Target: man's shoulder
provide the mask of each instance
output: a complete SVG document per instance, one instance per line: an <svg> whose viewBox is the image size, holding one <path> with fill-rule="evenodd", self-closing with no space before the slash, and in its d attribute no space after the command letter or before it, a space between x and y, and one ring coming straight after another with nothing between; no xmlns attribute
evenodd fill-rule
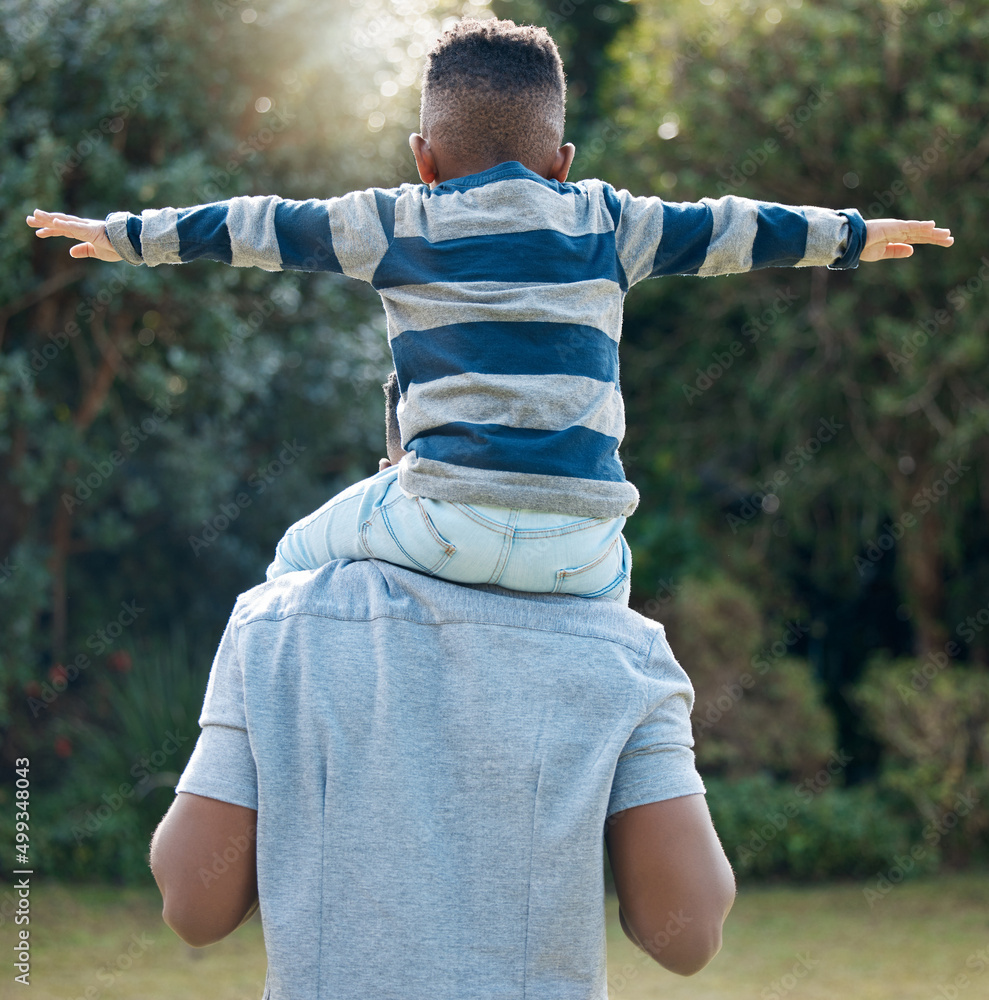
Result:
<svg viewBox="0 0 989 1000"><path fill-rule="evenodd" d="M383 618L431 625L471 625L530 630L607 641L645 655L657 635L664 633L662 625L614 602L567 596L522 593L491 586L471 586L456 584L376 560L336 560L317 570L291 573L257 586L240 596L231 619L239 627L262 621L278 621L297 616L365 622Z"/></svg>

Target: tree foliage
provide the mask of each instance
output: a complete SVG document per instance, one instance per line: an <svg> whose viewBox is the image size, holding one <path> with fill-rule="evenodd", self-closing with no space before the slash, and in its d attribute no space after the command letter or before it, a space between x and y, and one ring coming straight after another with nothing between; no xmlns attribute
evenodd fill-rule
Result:
<svg viewBox="0 0 989 1000"><path fill-rule="evenodd" d="M640 0L493 0L496 14L546 24L561 42L571 89L567 131L579 147L571 179L596 175L635 192L684 201L727 194L939 221L956 234L953 249L919 248L913 260L863 266L856 271L770 270L720 279L670 278L636 287L627 300L621 371L629 428L622 457L644 500L626 529L634 552L633 604L669 622L704 707L763 650L786 645L765 685L703 735L710 768L730 777L767 769L792 781L838 745L854 755L851 778L866 777L884 752L887 775L911 770L881 717L846 694L876 650L915 663L945 651L980 674L989 659L989 541L986 466L989 262L980 233L989 155L989 14L978 4L929 0ZM128 682L166 659L177 622L189 638L188 669L201 677L236 594L259 581L284 527L374 468L383 440L377 384L390 368L381 308L370 289L332 276L230 269L206 262L156 270L73 260L55 241L37 241L22 220L37 206L87 216L270 192L303 199L416 179L405 137L417 127L417 72L427 45L450 16L488 13L484 4L434 0L156 2L152 0L0 0L0 593L0 712L4 763L27 752L66 822L86 812L121 761L88 756L93 725L112 733L125 758L145 752L109 704L112 690L153 701L153 686ZM77 852L68 825L61 856L70 868L115 855L97 836ZM121 811L105 828L134 832L145 820ZM799 741L768 721L802 718ZM799 642L786 643L788 623L799 623Z"/></svg>

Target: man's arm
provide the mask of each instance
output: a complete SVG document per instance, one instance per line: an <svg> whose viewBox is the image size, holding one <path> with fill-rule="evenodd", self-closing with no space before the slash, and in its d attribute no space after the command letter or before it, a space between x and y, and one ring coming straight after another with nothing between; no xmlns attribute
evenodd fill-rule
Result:
<svg viewBox="0 0 989 1000"><path fill-rule="evenodd" d="M194 947L202 947L222 939L248 919L257 908L256 833L257 815L256 810L180 791L154 834L151 844L151 868L163 898L163 919L185 942Z"/></svg>
<svg viewBox="0 0 989 1000"><path fill-rule="evenodd" d="M722 927L735 897L734 875L712 824L704 795L694 794L634 807L611 815L606 830L606 843L619 901L622 927L629 939L665 968L680 975L692 975L704 967L720 951Z"/></svg>

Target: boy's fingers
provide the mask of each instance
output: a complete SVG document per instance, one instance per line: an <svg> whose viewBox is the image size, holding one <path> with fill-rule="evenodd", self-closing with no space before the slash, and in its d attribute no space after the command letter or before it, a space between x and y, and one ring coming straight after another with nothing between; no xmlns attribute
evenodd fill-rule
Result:
<svg viewBox="0 0 989 1000"><path fill-rule="evenodd" d="M901 243L888 243L885 249L884 259L897 258L905 258L913 255L914 251L912 245Z"/></svg>

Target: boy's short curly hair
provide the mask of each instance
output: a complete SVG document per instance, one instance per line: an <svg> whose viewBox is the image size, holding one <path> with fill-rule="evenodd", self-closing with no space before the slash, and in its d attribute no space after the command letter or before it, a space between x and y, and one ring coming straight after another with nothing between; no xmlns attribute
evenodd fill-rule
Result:
<svg viewBox="0 0 989 1000"><path fill-rule="evenodd" d="M554 40L543 27L516 25L512 20L480 20L464 19L444 34L429 55L423 79L420 128L427 141L437 140L458 163L482 169L511 159L532 167L549 159L562 144L566 85L562 62Z"/></svg>

